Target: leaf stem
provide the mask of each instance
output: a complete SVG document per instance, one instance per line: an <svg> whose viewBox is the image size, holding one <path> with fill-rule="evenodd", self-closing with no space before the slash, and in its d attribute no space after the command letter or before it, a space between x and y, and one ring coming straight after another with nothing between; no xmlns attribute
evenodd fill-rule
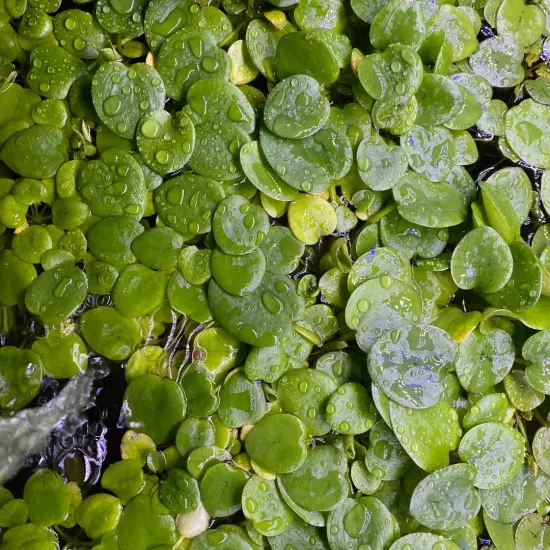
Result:
<svg viewBox="0 0 550 550"><path fill-rule="evenodd" d="M534 417L536 418L541 425L542 426L548 428L546 427L550 427L550 423L546 421L539 411L535 409L533 412Z"/></svg>
<svg viewBox="0 0 550 550"><path fill-rule="evenodd" d="M528 436L522 419L518 412L516 412L515 415L516 420L518 427L518 428L524 439L527 452L532 455L532 451Z"/></svg>

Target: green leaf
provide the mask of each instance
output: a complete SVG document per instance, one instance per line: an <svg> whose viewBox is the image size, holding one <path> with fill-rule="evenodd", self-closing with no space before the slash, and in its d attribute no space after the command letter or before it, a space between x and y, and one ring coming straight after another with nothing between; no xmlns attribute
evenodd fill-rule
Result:
<svg viewBox="0 0 550 550"><path fill-rule="evenodd" d="M369 544L373 549L380 550L384 549L399 536L399 527L396 519L381 501L372 497L362 497L356 500L350 498L346 499L342 505L329 514L327 529L329 544L335 548L345 548L358 549L364 544ZM367 516L369 519L366 526L364 521Z"/></svg>
<svg viewBox="0 0 550 550"><path fill-rule="evenodd" d="M34 473L28 480L25 485L24 492L24 499L28 507L29 518L34 524L45 526L50 526L61 522L65 520L69 511L69 489L59 474L50 470L42 469Z"/></svg>
<svg viewBox="0 0 550 550"><path fill-rule="evenodd" d="M438 228L444 228L459 225L467 218L467 208L464 196L449 184L443 181L432 183L419 174L408 173L392 189L394 198L397 204L397 208L400 215L407 220L425 227Z"/></svg>
<svg viewBox="0 0 550 550"><path fill-rule="evenodd" d="M469 464L455 464L433 473L422 480L416 487L411 498L411 513L415 519L428 528L446 531L456 529L469 523L474 519L481 507L481 500L474 486L474 481L476 477L476 467Z"/></svg>
<svg viewBox="0 0 550 550"><path fill-rule="evenodd" d="M499 88L507 88L521 83L524 77L524 70L521 64L522 56L522 49L513 36L500 36L492 37L482 42L476 52L471 55L469 61L470 66L475 74L484 78L493 86Z"/></svg>
<svg viewBox="0 0 550 550"><path fill-rule="evenodd" d="M501 290L511 278L513 266L513 257L507 244L494 229L484 226L471 231L456 245L451 262L451 271L454 281L460 288L467 289L476 288L484 292L492 293Z"/></svg>
<svg viewBox="0 0 550 550"><path fill-rule="evenodd" d="M425 33L425 27L423 15L420 6L412 0L389 0L376 15L373 20L371 25L369 34L370 40L374 47L380 50L385 50L391 43L399 43L410 47L417 50L421 43Z"/></svg>
<svg viewBox="0 0 550 550"><path fill-rule="evenodd" d="M210 515L214 517L224 517L232 515L241 509L241 501L244 489L250 476L242 470L230 464L217 464L208 469L200 484L200 491L203 504Z"/></svg>
<svg viewBox="0 0 550 550"><path fill-rule="evenodd" d="M327 445L319 445L312 449L306 462L298 469L291 473L281 475L279 479L291 498L299 505L309 510L328 511L335 509L341 505L347 497L348 485L345 456L342 451L333 446Z"/></svg>
<svg viewBox="0 0 550 550"><path fill-rule="evenodd" d="M158 110L164 107L165 89L162 79L152 67L143 63L136 63L129 68L117 61L102 64L96 73L92 82L92 97L94 106L100 119L110 130L125 138L134 138L139 121L146 112Z"/></svg>
<svg viewBox="0 0 550 550"><path fill-rule="evenodd" d="M185 416L186 406L186 399L183 389L174 381L167 379L162 379L152 374L145 374L132 381L126 389L124 396L124 402L123 406L128 428L147 435L158 445L169 443L174 439L178 426Z"/></svg>
<svg viewBox="0 0 550 550"><path fill-rule="evenodd" d="M477 467L477 473L474 483L476 487L483 489L494 489L503 485L513 479L520 469L522 464L525 450L524 440L518 431L505 424L493 422L490 422L476 426L467 432L460 443L459 450L460 459Z"/></svg>
<svg viewBox="0 0 550 550"><path fill-rule="evenodd" d="M157 69L165 84L167 94L170 98L180 101L184 99L192 84L208 77L215 77L225 80L229 79L231 67L231 60L226 51L218 47L216 37L209 31L205 31L194 33L187 29L182 29L171 34L164 43L159 53L157 61Z"/></svg>
<svg viewBox="0 0 550 550"><path fill-rule="evenodd" d="M117 527L119 522L123 507L119 499L110 495L102 494L95 494L83 500L76 510L75 516L78 524L83 528L87 536L92 539L97 539L108 533Z"/></svg>
<svg viewBox="0 0 550 550"><path fill-rule="evenodd" d="M368 362L369 373L372 380L391 400L403 406L418 409L427 408L437 404L443 397L446 385L447 370L454 362L457 344L442 330L432 326L422 327L411 325L402 325L378 339L370 351Z"/></svg>
<svg viewBox="0 0 550 550"><path fill-rule="evenodd" d="M264 536L270 537L280 535L289 528L295 517L292 511L286 504L280 495L275 481L267 480L257 476L252 476L245 485L242 495L242 506L244 515L251 521L255 529Z"/></svg>
<svg viewBox="0 0 550 550"><path fill-rule="evenodd" d="M496 27L497 31L500 36L510 36L516 40L521 46L529 46L538 40L544 31L546 24L546 16L542 9L536 5L525 5L523 0L503 0L500 4L496 16Z"/></svg>
<svg viewBox="0 0 550 550"><path fill-rule="evenodd" d="M118 536L118 542L121 550L145 550L152 545L164 544L171 546L175 544L178 538L173 517L167 513L166 507L161 511L153 504L155 496L143 494L133 498L123 510L117 530Z"/></svg>

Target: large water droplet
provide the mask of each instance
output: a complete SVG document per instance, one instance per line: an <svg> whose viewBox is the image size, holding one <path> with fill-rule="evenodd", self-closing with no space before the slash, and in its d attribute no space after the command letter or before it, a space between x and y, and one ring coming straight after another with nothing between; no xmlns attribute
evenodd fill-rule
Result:
<svg viewBox="0 0 550 550"><path fill-rule="evenodd" d="M170 153L163 149L156 152L155 157L156 160L159 164L164 165L168 163L170 159Z"/></svg>
<svg viewBox="0 0 550 550"><path fill-rule="evenodd" d="M70 286L73 282L73 280L69 277L64 277L56 287L53 292L54 297L58 298L62 298L67 291Z"/></svg>
<svg viewBox="0 0 550 550"><path fill-rule="evenodd" d="M281 312L284 307L282 302L275 296L271 292L267 291L262 294L261 299L264 306L271 314L276 314Z"/></svg>
<svg viewBox="0 0 550 550"><path fill-rule="evenodd" d="M166 194L166 200L171 204L175 206L180 206L183 204L184 194L184 190L178 186L174 186L169 189Z"/></svg>
<svg viewBox="0 0 550 550"><path fill-rule="evenodd" d="M73 42L73 46L76 51L80 52L84 51L87 47L87 42L83 39L81 37L77 37Z"/></svg>
<svg viewBox="0 0 550 550"><path fill-rule="evenodd" d="M202 68L207 72L212 73L216 71L218 69L219 65L218 61L214 58L209 56L205 56L202 61L201 64Z"/></svg>
<svg viewBox="0 0 550 550"><path fill-rule="evenodd" d="M121 98L119 96L113 95L104 100L103 105L103 110L105 114L109 116L113 116L119 113L122 106Z"/></svg>
<svg viewBox="0 0 550 550"><path fill-rule="evenodd" d="M348 512L344 518L344 529L352 538L358 538L365 533L370 521L370 515L366 507L360 503L358 503Z"/></svg>
<svg viewBox="0 0 550 550"><path fill-rule="evenodd" d="M151 139L156 138L161 129L160 125L157 121L153 119L149 119L144 122L141 128L141 131L144 136Z"/></svg>
<svg viewBox="0 0 550 550"><path fill-rule="evenodd" d="M254 215L252 214L248 214L243 218L243 223L244 227L248 229L252 229L256 223L256 219Z"/></svg>
<svg viewBox="0 0 550 550"><path fill-rule="evenodd" d="M122 181L117 181L112 184L105 189L105 194L109 196L119 196L124 194L127 190L128 189L127 184Z"/></svg>

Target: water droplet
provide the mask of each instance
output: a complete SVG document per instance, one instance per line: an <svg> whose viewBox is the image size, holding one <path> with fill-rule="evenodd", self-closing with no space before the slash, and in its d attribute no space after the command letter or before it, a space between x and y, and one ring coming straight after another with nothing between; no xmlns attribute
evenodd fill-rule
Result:
<svg viewBox="0 0 550 550"><path fill-rule="evenodd" d="M225 542L229 538L228 534L222 531L215 530L207 531L206 537L208 544L213 546L217 546Z"/></svg>
<svg viewBox="0 0 550 550"><path fill-rule="evenodd" d="M394 89L395 93L399 95L404 95L407 89L406 85L402 82L398 82L395 86Z"/></svg>
<svg viewBox="0 0 550 550"><path fill-rule="evenodd" d="M168 163L170 159L170 153L167 151L162 149L156 152L155 157L156 160L159 164L164 165Z"/></svg>
<svg viewBox="0 0 550 550"><path fill-rule="evenodd" d="M247 499L245 503L247 510L251 513L253 513L257 508L257 502L253 499L249 498L251 499Z"/></svg>
<svg viewBox="0 0 550 550"><path fill-rule="evenodd" d="M128 205L123 209L125 213L132 215L136 215L140 214L142 209L141 208L138 204L132 204Z"/></svg>
<svg viewBox="0 0 550 550"><path fill-rule="evenodd" d="M304 107L309 105L310 101L310 97L304 92L301 92L296 98L295 102L296 106Z"/></svg>
<svg viewBox="0 0 550 550"><path fill-rule="evenodd" d="M243 223L244 227L248 229L252 229L256 223L256 219L254 215L252 214L248 214L243 218Z"/></svg>
<svg viewBox="0 0 550 550"><path fill-rule="evenodd" d="M184 189L178 186L173 186L167 191L166 196L166 200L172 205L176 206L180 206L183 204L184 194Z"/></svg>
<svg viewBox="0 0 550 550"><path fill-rule="evenodd" d="M360 171L369 171L372 165L370 159L369 159L365 156L359 156L357 160L357 166Z"/></svg>
<svg viewBox="0 0 550 550"><path fill-rule="evenodd" d="M249 118L238 103L234 101L229 107L227 113L229 119L235 122L249 122Z"/></svg>
<svg viewBox="0 0 550 550"><path fill-rule="evenodd" d="M63 297L65 293L73 282L73 280L69 277L64 277L61 281L56 287L53 292L54 297L57 298L61 298Z"/></svg>
<svg viewBox="0 0 550 550"><path fill-rule="evenodd" d="M201 65L203 69L207 72L212 73L216 71L218 69L219 65L218 61L214 58L209 56L205 56L202 60Z"/></svg>
<svg viewBox="0 0 550 550"><path fill-rule="evenodd" d="M157 136L161 129L160 125L157 121L153 119L149 119L144 122L141 128L141 133L147 138L153 139Z"/></svg>
<svg viewBox="0 0 550 550"><path fill-rule="evenodd" d="M118 181L108 186L105 190L105 194L109 196L120 196L127 192L127 184L122 181Z"/></svg>
<svg viewBox="0 0 550 550"><path fill-rule="evenodd" d="M104 100L103 105L103 110L106 115L110 116L114 116L120 111L122 104L121 100L119 96L113 95Z"/></svg>
<svg viewBox="0 0 550 550"><path fill-rule="evenodd" d="M274 296L271 292L267 291L262 294L261 299L264 306L271 314L277 314L281 312L284 308L283 304L280 299Z"/></svg>
<svg viewBox="0 0 550 550"><path fill-rule="evenodd" d="M87 47L87 42L83 39L81 37L77 37L73 42L73 46L76 51L80 52L84 51Z"/></svg>
<svg viewBox="0 0 550 550"><path fill-rule="evenodd" d="M286 283L283 281L277 281L274 286L276 291L280 293L284 293L288 291L288 287Z"/></svg>
<svg viewBox="0 0 550 550"><path fill-rule="evenodd" d="M393 61L390 66L392 71L395 73L399 73L402 71L403 67L400 61Z"/></svg>

